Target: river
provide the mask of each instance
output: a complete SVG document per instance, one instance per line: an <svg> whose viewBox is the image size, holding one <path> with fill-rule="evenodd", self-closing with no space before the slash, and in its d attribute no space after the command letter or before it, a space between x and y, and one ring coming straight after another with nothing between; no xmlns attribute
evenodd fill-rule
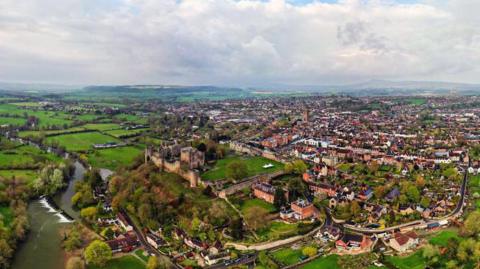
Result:
<svg viewBox="0 0 480 269"><path fill-rule="evenodd" d="M62 236L59 231L71 222L67 219L55 209L51 207L45 199L39 199L30 203L28 207L28 215L30 222L30 231L25 242L20 244L12 264L12 269L64 269L64 256L61 247ZM74 194L74 186L77 181L82 180L85 169L81 163L75 161L75 172L66 189L52 198L57 206L73 218L77 218L79 213L72 208L71 198Z"/></svg>

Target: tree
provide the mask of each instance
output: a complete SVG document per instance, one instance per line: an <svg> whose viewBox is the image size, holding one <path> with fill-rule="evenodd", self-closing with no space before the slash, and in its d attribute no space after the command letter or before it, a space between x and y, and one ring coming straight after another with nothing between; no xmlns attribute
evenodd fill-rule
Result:
<svg viewBox="0 0 480 269"><path fill-rule="evenodd" d="M72 251L81 247L82 245L82 241L78 225L74 225L66 237L63 244L65 249L68 251Z"/></svg>
<svg viewBox="0 0 480 269"><path fill-rule="evenodd" d="M350 207L350 211L353 216L358 216L359 212L360 214L361 208L358 203L358 202L354 200L354 201L351 202Z"/></svg>
<svg viewBox="0 0 480 269"><path fill-rule="evenodd" d="M385 187L381 185L379 186L378 186L374 188L374 192L375 198L379 199L383 198L383 197L385 193Z"/></svg>
<svg viewBox="0 0 480 269"><path fill-rule="evenodd" d="M290 201L292 201L296 200L304 195L308 191L308 187L306 185L301 179L297 178L293 178L288 182L287 186L289 193L289 197Z"/></svg>
<svg viewBox="0 0 480 269"><path fill-rule="evenodd" d="M423 176L419 175L418 177L417 175L416 182L416 186L419 188L423 188L425 185L425 180Z"/></svg>
<svg viewBox="0 0 480 269"><path fill-rule="evenodd" d="M229 227L231 234L231 236L235 239L242 239L243 237L243 220L240 218L236 218L231 221Z"/></svg>
<svg viewBox="0 0 480 269"><path fill-rule="evenodd" d="M430 265L433 265L437 263L439 259L440 251L438 247L430 244L427 244L423 249L423 251L422 256L428 261L426 262Z"/></svg>
<svg viewBox="0 0 480 269"><path fill-rule="evenodd" d="M307 246L302 249L302 254L305 256L312 257L316 255L318 251L317 248L316 248L312 246Z"/></svg>
<svg viewBox="0 0 480 269"><path fill-rule="evenodd" d="M480 225L478 225L480 222L480 212L478 211L472 211L474 212L470 213L464 223L463 232L468 236L470 236L478 234L480 231Z"/></svg>
<svg viewBox="0 0 480 269"><path fill-rule="evenodd" d="M420 205L425 208L429 207L429 206L431 202L430 198L429 198L425 196L424 196L421 198Z"/></svg>
<svg viewBox="0 0 480 269"><path fill-rule="evenodd" d="M239 180L248 176L248 169L246 164L242 161L233 161L227 165L225 175L229 178L236 179L234 180Z"/></svg>
<svg viewBox="0 0 480 269"><path fill-rule="evenodd" d="M76 256L69 258L66 265L66 269L83 269L85 268L83 260L79 257L74 257Z"/></svg>
<svg viewBox="0 0 480 269"><path fill-rule="evenodd" d="M156 256L150 256L147 263L146 268L147 269L159 269L159 264L158 260Z"/></svg>
<svg viewBox="0 0 480 269"><path fill-rule="evenodd" d="M91 264L102 267L112 258L112 252L110 248L106 243L99 240L95 240L85 249L84 254L86 260L88 264Z"/></svg>
<svg viewBox="0 0 480 269"><path fill-rule="evenodd" d="M273 269L277 269L278 267L278 265L267 255L265 251L261 251L258 256L259 263L265 267L266 268Z"/></svg>
<svg viewBox="0 0 480 269"><path fill-rule="evenodd" d="M274 198L274 204L277 209L279 209L284 206L286 205L287 201L286 199L284 190L281 188L277 187L275 191Z"/></svg>
<svg viewBox="0 0 480 269"><path fill-rule="evenodd" d="M417 188L417 187L414 186L412 185L407 188L406 194L408 198L411 202L418 202L420 198L420 193Z"/></svg>
<svg viewBox="0 0 480 269"><path fill-rule="evenodd" d="M259 206L252 206L246 210L244 215L245 219L248 224L252 229L257 230L264 227L268 224L268 216L269 212L264 208Z"/></svg>
<svg viewBox="0 0 480 269"><path fill-rule="evenodd" d="M83 218L89 221L94 221L95 217L97 213L97 208L92 206L93 207L88 207L81 210L80 215Z"/></svg>

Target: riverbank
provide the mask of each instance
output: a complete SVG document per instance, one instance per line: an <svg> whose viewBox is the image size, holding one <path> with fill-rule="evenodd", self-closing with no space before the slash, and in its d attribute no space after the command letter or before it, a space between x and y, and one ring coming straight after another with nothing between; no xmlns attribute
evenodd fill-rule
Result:
<svg viewBox="0 0 480 269"><path fill-rule="evenodd" d="M64 235L60 232L65 230L72 221L63 215L62 211L74 219L79 217L79 213L72 207L71 198L73 196L75 183L82 179L85 172L84 166L78 162L74 162L75 170L65 189L58 193L51 199L55 204L54 206L50 205L46 199L40 199L30 202L27 212L30 223L30 230L25 241L19 245L14 257L11 268L16 269L48 268L51 269L63 269L66 261L64 252L61 245Z"/></svg>

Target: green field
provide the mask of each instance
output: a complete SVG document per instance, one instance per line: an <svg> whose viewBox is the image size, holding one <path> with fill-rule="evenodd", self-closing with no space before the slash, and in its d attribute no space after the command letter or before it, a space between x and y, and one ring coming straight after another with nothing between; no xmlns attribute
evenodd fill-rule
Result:
<svg viewBox="0 0 480 269"><path fill-rule="evenodd" d="M48 137L47 140L48 143L57 143L62 146L63 146L69 151L87 151L94 148L93 147L94 144L101 144L111 142L115 142L120 143L121 141L115 138L102 134L98 132L83 132L85 133L80 133L60 135L56 136Z"/></svg>
<svg viewBox="0 0 480 269"><path fill-rule="evenodd" d="M36 147L24 145L10 150L4 150L0 151L0 168L8 169L10 168L35 167L42 163L49 161L58 161L60 158L52 154L46 153Z"/></svg>
<svg viewBox="0 0 480 269"><path fill-rule="evenodd" d="M275 260L283 264L284 265L290 265L298 263L301 259L302 255L302 251L299 249L284 248L274 252L272 254Z"/></svg>
<svg viewBox="0 0 480 269"><path fill-rule="evenodd" d="M106 131L110 130L114 130L122 128L123 127L118 124L114 123L94 123L90 124L85 124L83 127L86 129L91 130Z"/></svg>
<svg viewBox="0 0 480 269"><path fill-rule="evenodd" d="M0 117L0 125L4 125L6 124L16 126L22 126L26 124L26 119L22 118L3 117Z"/></svg>
<svg viewBox="0 0 480 269"><path fill-rule="evenodd" d="M445 247L447 247L448 243L449 240L452 239L460 240L460 238L457 231L449 230L445 230L438 233L431 238L430 237L429 243L440 246Z"/></svg>
<svg viewBox="0 0 480 269"><path fill-rule="evenodd" d="M386 259L394 266L399 269L424 269L426 265L425 262L424 258L422 256L422 251L418 251L406 257L392 256L388 256Z"/></svg>
<svg viewBox="0 0 480 269"><path fill-rule="evenodd" d="M32 184L38 177L38 173L34 170L0 170L0 177L4 178L9 179L13 177L18 178L22 178L26 180L27 184Z"/></svg>
<svg viewBox="0 0 480 269"><path fill-rule="evenodd" d="M148 128L144 128L140 129L128 130L122 129L106 131L105 133L112 136L119 138L129 136L135 136L140 134L143 132L148 130Z"/></svg>
<svg viewBox="0 0 480 269"><path fill-rule="evenodd" d="M103 267L99 267L91 265L87 265L87 269L145 269L145 264L139 259L131 255L126 255L128 256L123 256L119 258L115 258L111 260Z"/></svg>
<svg viewBox="0 0 480 269"><path fill-rule="evenodd" d="M100 168L106 168L114 170L120 166L130 165L136 157L144 151L136 147L130 146L126 147L122 147L107 149L103 149L97 150L92 153L88 154L88 160L89 164L95 167Z"/></svg>
<svg viewBox="0 0 480 269"><path fill-rule="evenodd" d="M128 114L119 114L115 116L115 118L124 121L131 122L139 124L146 124L147 122L147 118L142 117L134 115Z"/></svg>
<svg viewBox="0 0 480 269"><path fill-rule="evenodd" d="M236 161L243 161L246 163L248 171L248 176L258 175L258 174L275 172L283 169L284 165L281 163L274 161L261 157L249 157L231 156L217 161L214 167L210 170L206 172L201 175L202 179L207 180L218 180L226 178L226 168L229 163ZM270 163L275 167L266 169L263 166Z"/></svg>
<svg viewBox="0 0 480 269"><path fill-rule="evenodd" d="M16 103L10 103L13 105L23 107L39 107L41 106L39 102L18 102Z"/></svg>
<svg viewBox="0 0 480 269"><path fill-rule="evenodd" d="M240 210L244 213L250 208L256 206L266 209L269 213L273 213L273 212L277 211L277 210L274 205L267 202L261 199L255 198L256 199L251 199L243 201L240 207Z"/></svg>
<svg viewBox="0 0 480 269"><path fill-rule="evenodd" d="M336 255L331 255L327 256L324 256L316 259L312 261L301 267L301 269L340 269L340 268L337 263L338 261L338 256Z"/></svg>
<svg viewBox="0 0 480 269"><path fill-rule="evenodd" d="M412 105L422 105L426 103L426 99L422 98L411 98L406 100L407 102L408 103Z"/></svg>
<svg viewBox="0 0 480 269"><path fill-rule="evenodd" d="M22 138L31 137L48 136L62 134L73 132L85 131L85 128L81 126L79 127L74 127L66 129L56 130L36 131L19 131L18 136Z"/></svg>

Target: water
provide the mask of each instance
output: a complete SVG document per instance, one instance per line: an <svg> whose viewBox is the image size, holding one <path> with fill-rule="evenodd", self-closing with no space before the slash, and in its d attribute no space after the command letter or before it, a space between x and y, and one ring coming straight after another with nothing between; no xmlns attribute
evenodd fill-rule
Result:
<svg viewBox="0 0 480 269"><path fill-rule="evenodd" d="M61 229L67 227L71 221L58 210L52 207L45 198L31 202L28 207L28 214L30 222L30 231L25 242L20 245L17 251L11 269L63 269L65 260L61 246L63 235L59 233ZM70 216L74 218L78 217L79 213L72 208L71 198L74 194L74 188L75 182L82 180L85 169L79 162L75 162L75 172L66 189L61 193L57 195L53 199L58 206Z"/></svg>
<svg viewBox="0 0 480 269"><path fill-rule="evenodd" d="M77 161L74 163L75 167L75 171L73 176L69 183L68 187L62 192L57 194L53 198L56 204L70 216L76 220L79 216L79 212L73 208L71 198L75 193L75 183L83 179L83 176L85 172L85 169L82 164Z"/></svg>

